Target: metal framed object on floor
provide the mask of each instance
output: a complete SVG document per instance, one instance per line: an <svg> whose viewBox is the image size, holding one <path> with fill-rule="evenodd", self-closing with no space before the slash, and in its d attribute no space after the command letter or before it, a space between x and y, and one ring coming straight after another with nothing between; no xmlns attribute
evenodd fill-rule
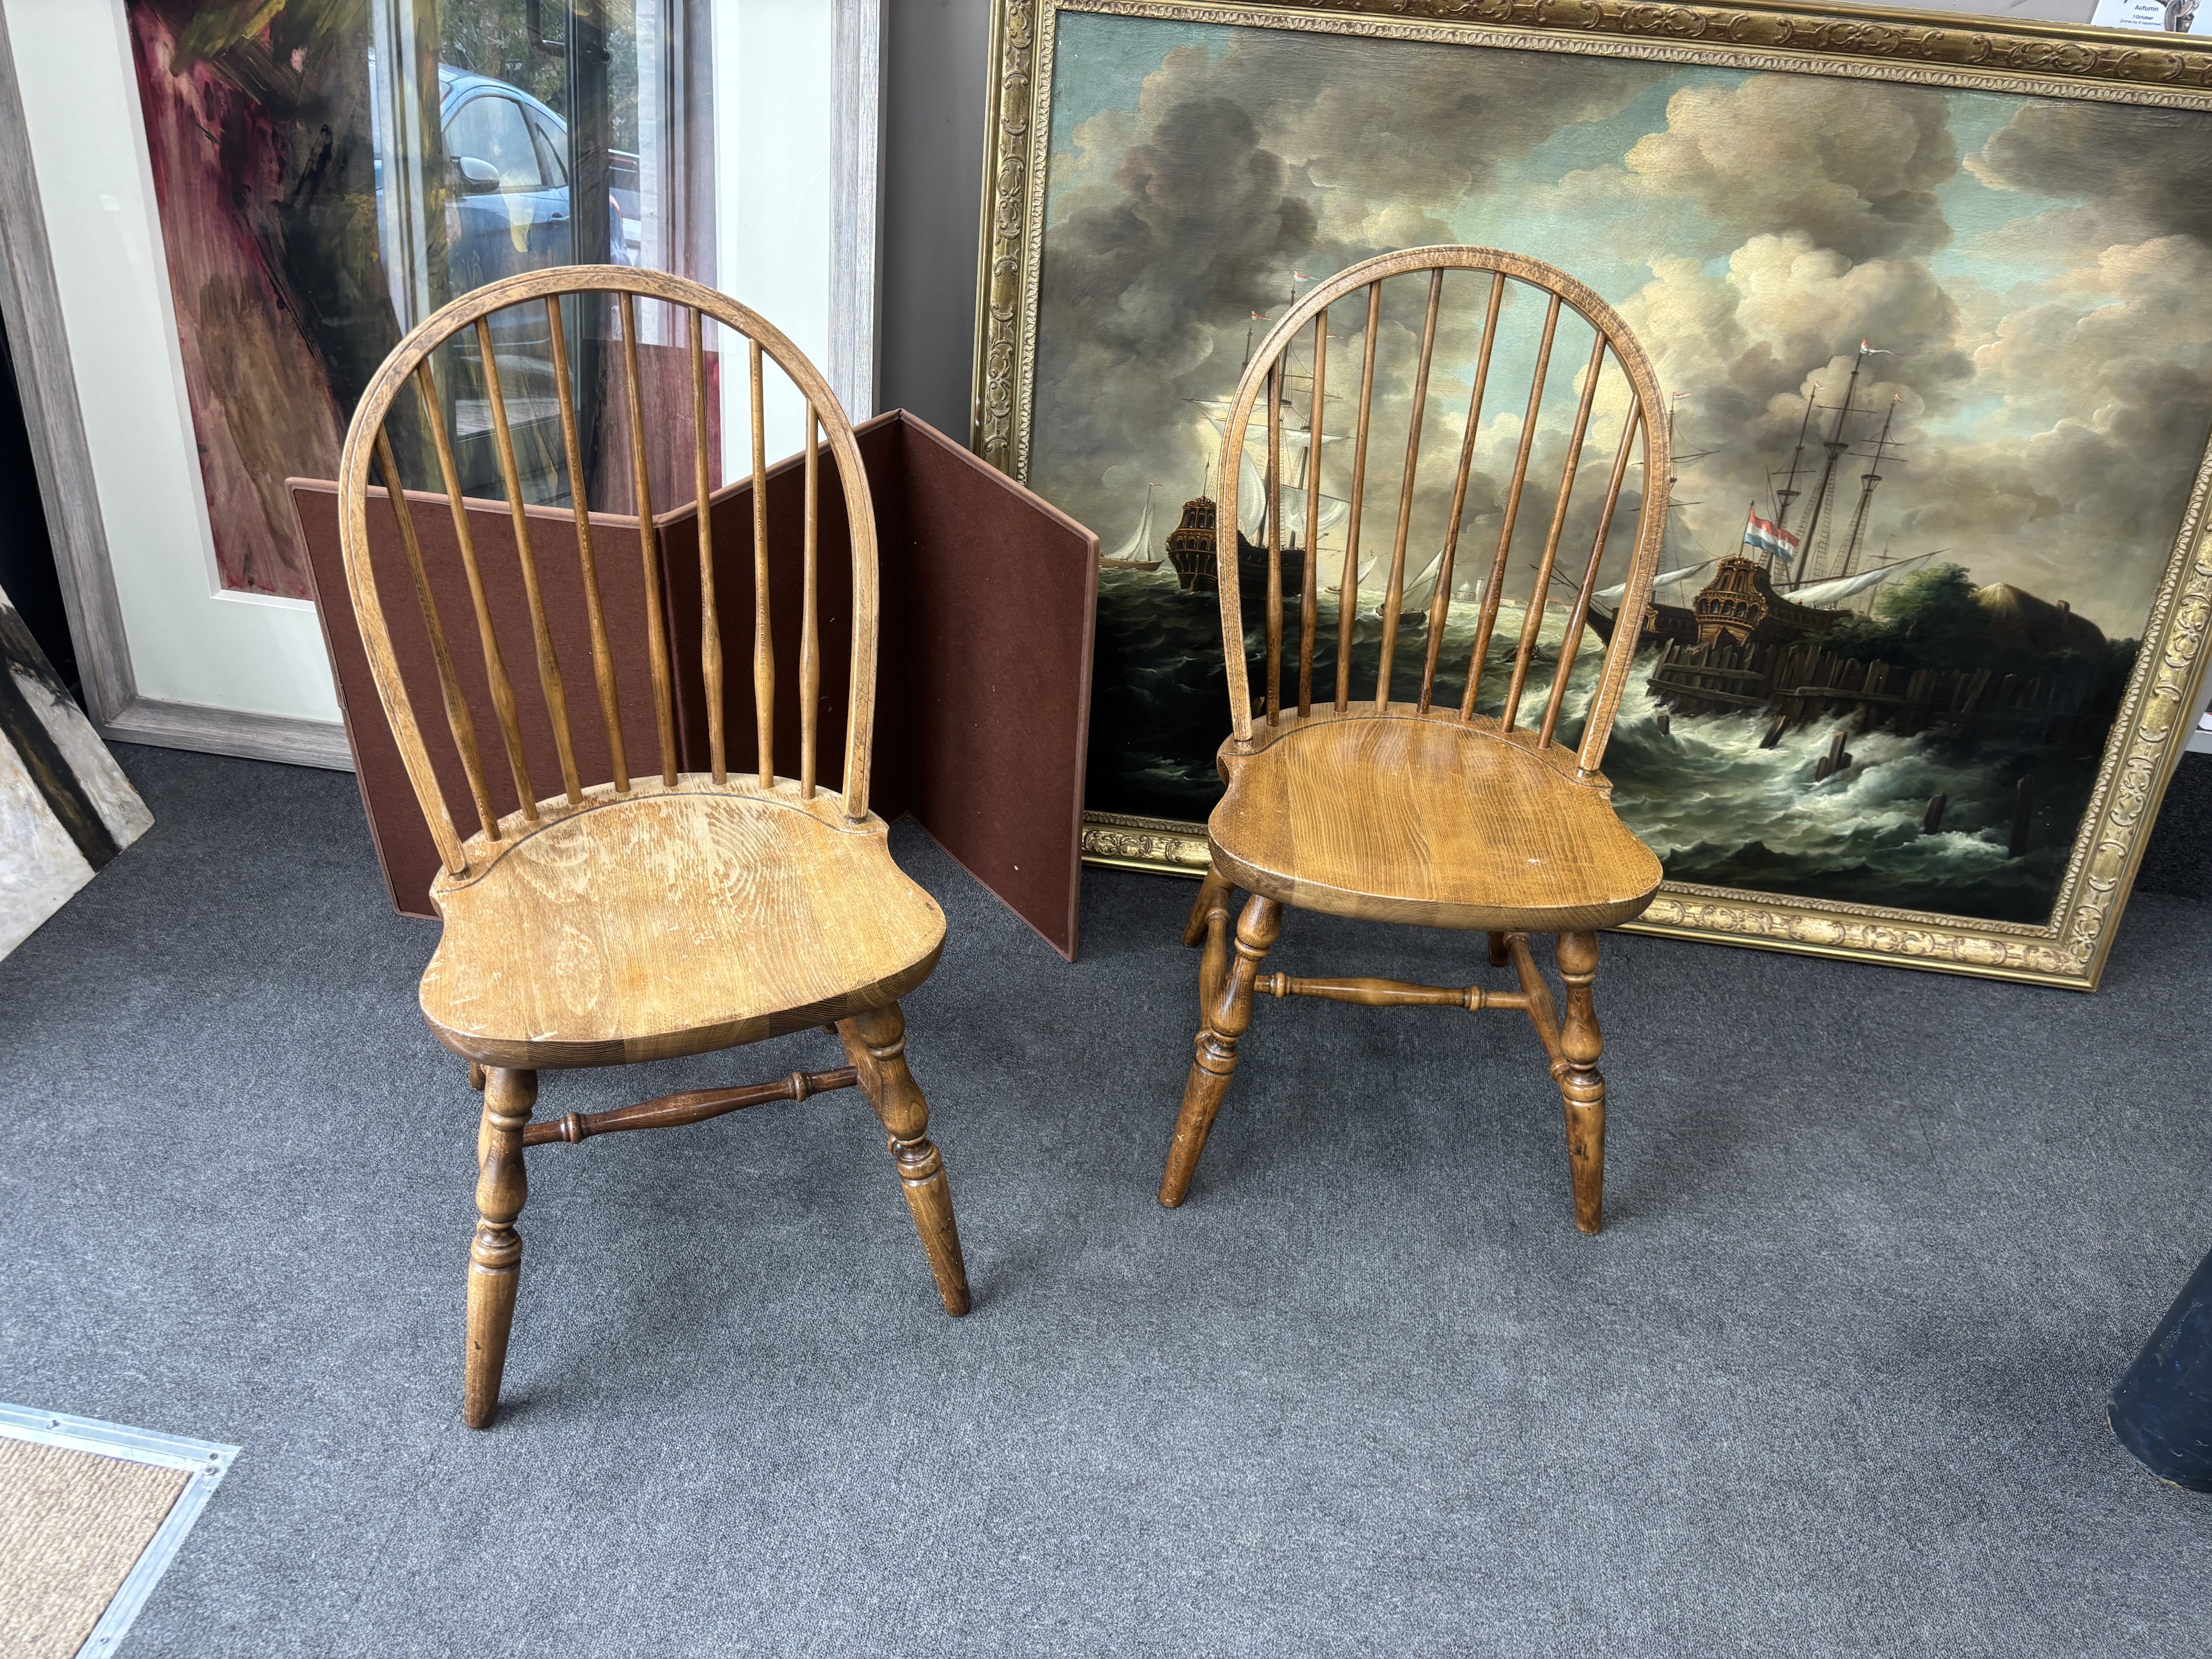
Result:
<svg viewBox="0 0 2212 1659"><path fill-rule="evenodd" d="M56 1413L0 1403L0 1438L179 1471L185 1476L184 1486L76 1654L79 1659L99 1659L115 1651L180 1547L204 1506L229 1469L241 1448Z"/></svg>

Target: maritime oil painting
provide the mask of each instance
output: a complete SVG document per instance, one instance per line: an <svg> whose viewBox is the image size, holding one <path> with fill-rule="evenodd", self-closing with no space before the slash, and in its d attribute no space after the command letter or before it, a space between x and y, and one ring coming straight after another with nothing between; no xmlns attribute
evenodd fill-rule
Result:
<svg viewBox="0 0 2212 1659"><path fill-rule="evenodd" d="M1455 241L1508 249L1559 265L1613 305L1650 354L1672 408L1670 479L1629 485L1668 489L1668 538L1605 767L1622 817L1662 859L1668 879L1650 921L1662 932L2087 985L2194 705L2207 577L2193 550L2212 410L2212 98L1993 76L1915 76L1895 64L1707 52L1317 15L1115 3L1037 9L1027 38L1033 131L997 112L1000 155L1029 145L1027 222L1000 209L985 254L1027 280L1027 299L986 317L981 368L1006 340L1016 368L985 387L978 444L1099 533L1103 548L1086 849L1107 861L1200 868L1226 714L1213 549L1223 418L1255 343L1315 281L1385 250ZM1398 466L1372 463L1355 561L1348 444L1365 308L1342 302L1329 313L1330 389L1318 409L1294 362L1282 387L1285 591L1295 591L1310 532L1327 641L1341 605L1357 606L1353 663L1371 674ZM1441 336L1429 391L1399 630L1419 660L1431 614L1474 364L1474 325ZM1497 533L1522 409L1486 407L1459 536ZM1375 368L1382 406L1409 404L1420 295L1382 308ZM1498 633L1510 638L1533 604L1555 649L1571 593L1533 594L1534 556L1514 541ZM1264 444L1254 430L1238 489L1245 595L1264 580ZM1465 665L1487 555L1455 561L1437 656ZM1568 374L1535 416L1532 496L1559 475L1577 399ZM1589 627L1606 638L1632 538L1615 536ZM1583 454L1601 477L1623 416L1601 402ZM1588 639L1569 683L1571 714L1601 655ZM1024 41L1002 20L1000 100ZM1319 427L1319 491L1301 491ZM1522 509L1540 542L1550 501Z"/></svg>

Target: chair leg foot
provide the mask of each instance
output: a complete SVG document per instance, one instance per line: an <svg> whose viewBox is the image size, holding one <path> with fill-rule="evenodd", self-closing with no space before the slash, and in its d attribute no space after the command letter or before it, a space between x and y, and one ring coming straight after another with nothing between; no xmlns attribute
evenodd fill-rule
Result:
<svg viewBox="0 0 2212 1659"><path fill-rule="evenodd" d="M1236 957L1197 1036L1194 1060L1159 1191L1160 1203L1170 1207L1178 1206L1185 1199L1212 1126L1236 1067L1238 1042L1249 1025L1257 969L1280 933L1281 908L1276 902L1255 895L1248 901L1237 927Z"/></svg>
<svg viewBox="0 0 2212 1659"><path fill-rule="evenodd" d="M1598 943L1594 932L1561 933L1557 941L1557 957L1566 994L1560 1033L1561 1059L1553 1070L1559 1082L1565 1114L1569 1157L1577 1228L1588 1235L1601 1231L1607 1089L1596 1063L1602 1052L1602 1040L1595 1012L1592 987L1598 960Z"/></svg>
<svg viewBox="0 0 2212 1659"><path fill-rule="evenodd" d="M495 1418L519 1284L521 1242L514 1225L527 1198L522 1137L536 1103L538 1083L535 1071L492 1068L486 1078L478 1141L479 1177L476 1195L479 1218L471 1246L467 1300L467 1343L465 1368L464 1419L470 1428L488 1428Z"/></svg>
<svg viewBox="0 0 2212 1659"><path fill-rule="evenodd" d="M905 1026L902 1010L894 1004L857 1015L836 1027L850 1060L860 1074L863 1091L890 1137L890 1146L913 1218L947 1313L957 1317L969 1313L973 1304L941 1153L927 1136L927 1103L904 1059Z"/></svg>

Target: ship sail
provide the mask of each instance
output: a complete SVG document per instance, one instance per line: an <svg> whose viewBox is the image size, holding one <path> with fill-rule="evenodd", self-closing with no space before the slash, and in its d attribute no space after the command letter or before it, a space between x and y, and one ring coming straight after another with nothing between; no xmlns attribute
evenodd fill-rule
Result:
<svg viewBox="0 0 2212 1659"><path fill-rule="evenodd" d="M1873 587L1885 580L1922 565L1936 555L1930 552L1844 577L1792 590L1788 596L1793 604L1808 606L1831 606Z"/></svg>
<svg viewBox="0 0 2212 1659"><path fill-rule="evenodd" d="M1237 515L1240 534L1256 544L1263 542L1267 509L1267 493L1264 475L1255 462L1249 447L1241 453ZM1306 516L1306 491L1285 481L1280 490L1285 544L1304 541ZM1322 493L1316 536L1327 536L1348 520L1349 501ZM1285 471L1291 471L1286 459Z"/></svg>
<svg viewBox="0 0 2212 1659"><path fill-rule="evenodd" d="M1335 578L1327 587L1326 592L1340 594L1342 591L1342 578L1345 556L1342 550L1335 552ZM1358 571L1358 582L1364 586L1367 579L1372 573L1377 562L1376 556L1370 553L1360 560Z"/></svg>
<svg viewBox="0 0 2212 1659"><path fill-rule="evenodd" d="M1443 554L1441 547L1423 567L1407 581L1401 594L1401 620L1410 621L1425 612L1431 599L1441 567ZM1378 596L1376 614L1380 616L1382 596Z"/></svg>
<svg viewBox="0 0 2212 1659"><path fill-rule="evenodd" d="M1162 549L1156 540L1152 491L1149 489L1136 530L1127 541L1111 555L1101 557L1102 566L1155 569L1162 561Z"/></svg>
<svg viewBox="0 0 2212 1659"><path fill-rule="evenodd" d="M1654 578L1650 597L1655 602L1673 603L1721 562L1712 558L1691 567L1662 572ZM1612 608L1617 606L1625 594L1626 584L1623 582L1595 592L1592 595L1593 602Z"/></svg>
<svg viewBox="0 0 2212 1659"><path fill-rule="evenodd" d="M1256 544L1262 540L1266 520L1266 482L1261 463L1266 452L1267 434L1263 412L1249 429L1247 441L1239 456L1238 529L1245 539ZM1301 481L1304 477L1310 434L1304 426L1291 427L1288 400L1282 404L1286 417L1279 434L1284 475L1282 505L1285 543L1303 538L1305 525L1305 494ZM1324 493L1316 535L1326 535L1345 522L1349 514L1349 503ZM1225 434L1230 399L1194 399L1217 433ZM1323 434L1324 446L1345 441L1346 434Z"/></svg>

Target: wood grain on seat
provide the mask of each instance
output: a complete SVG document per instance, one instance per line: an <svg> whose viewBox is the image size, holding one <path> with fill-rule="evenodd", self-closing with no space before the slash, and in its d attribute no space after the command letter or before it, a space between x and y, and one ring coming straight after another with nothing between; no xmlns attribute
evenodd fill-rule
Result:
<svg viewBox="0 0 2212 1659"><path fill-rule="evenodd" d="M617 1064L701 1053L834 1022L895 1000L924 981L939 958L946 927L941 910L891 860L882 820L848 821L831 796L805 802L787 782L769 794L737 777L719 789L705 778L688 777L673 790L649 787L627 799L590 790L585 806L502 844L489 867L465 879L443 876L432 890L447 925L421 986L421 1006L439 1039L459 1054L487 1066L543 1068Z"/></svg>
<svg viewBox="0 0 2212 1659"><path fill-rule="evenodd" d="M1490 724L1421 718L1404 708L1301 722L1257 753L1221 757L1229 789L1208 824L1214 865L1233 885L1293 906L1360 918L1462 929L1550 932L1607 927L1640 915L1662 879L1660 861L1619 822L1603 778L1577 779L1566 750L1540 754Z"/></svg>

